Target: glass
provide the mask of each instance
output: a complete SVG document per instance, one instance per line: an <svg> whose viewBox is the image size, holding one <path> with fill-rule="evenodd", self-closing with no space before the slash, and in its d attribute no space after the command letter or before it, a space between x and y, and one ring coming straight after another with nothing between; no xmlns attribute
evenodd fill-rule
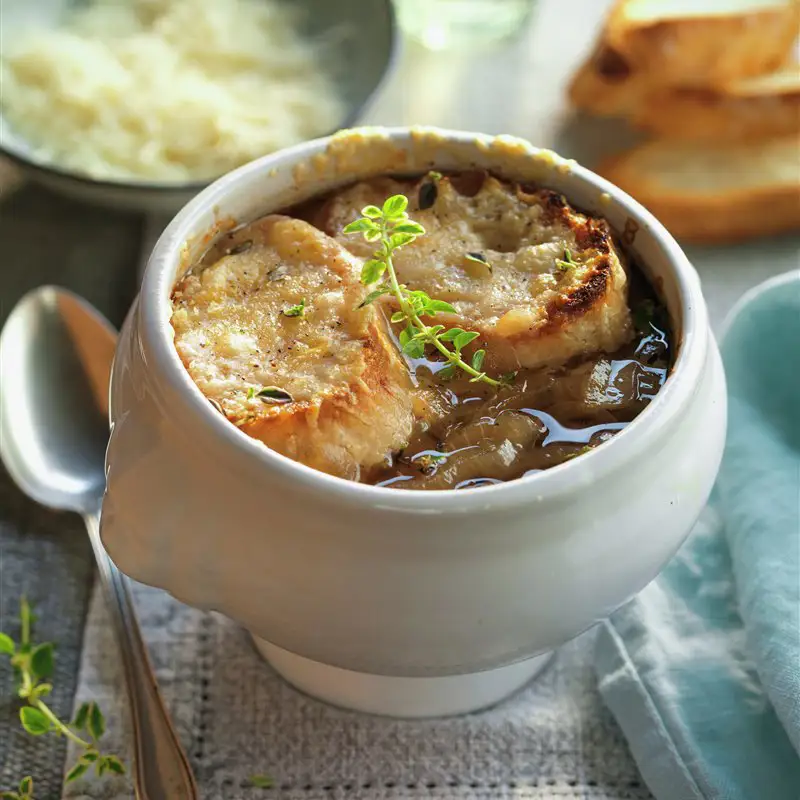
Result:
<svg viewBox="0 0 800 800"><path fill-rule="evenodd" d="M528 16L534 0L395 0L398 20L402 29L407 35L433 50L456 49L493 43L506 38L517 32Z"/></svg>

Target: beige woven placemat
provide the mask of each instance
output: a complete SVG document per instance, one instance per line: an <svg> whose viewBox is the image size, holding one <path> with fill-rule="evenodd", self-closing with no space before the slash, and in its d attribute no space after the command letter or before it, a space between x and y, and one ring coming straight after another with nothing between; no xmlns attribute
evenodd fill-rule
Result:
<svg viewBox="0 0 800 800"><path fill-rule="evenodd" d="M589 800L643 800L649 798L617 727L597 695L591 667L592 633L562 648L550 665L529 687L496 708L477 714L443 720L403 721L368 716L337 709L303 695L282 681L257 654L247 633L222 616L186 607L159 590L136 586L137 606L159 679L192 762L204 799L245 800L274 797L283 800L443 800L540 800L544 798L582 798ZM92 698L101 700L109 718L108 744L126 750L129 742L117 656L102 601L95 593L88 618L76 703ZM131 800L130 786L121 782L72 784L65 796L74 800ZM249 777L267 772L276 782L270 790L252 788Z"/></svg>

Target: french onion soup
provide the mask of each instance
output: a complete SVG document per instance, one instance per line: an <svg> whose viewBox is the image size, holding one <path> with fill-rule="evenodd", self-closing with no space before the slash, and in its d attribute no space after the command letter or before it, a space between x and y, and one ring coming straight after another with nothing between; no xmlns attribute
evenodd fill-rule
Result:
<svg viewBox="0 0 800 800"><path fill-rule="evenodd" d="M318 470L352 480L403 489L459 489L506 481L563 463L601 445L638 415L665 383L673 355L667 313L647 281L617 244L605 220L584 215L551 190L502 181L486 173L429 174L414 179L377 178L352 185L279 214L271 214L220 236L174 288L172 321L177 352L196 385L219 412L244 432L274 450Z"/></svg>

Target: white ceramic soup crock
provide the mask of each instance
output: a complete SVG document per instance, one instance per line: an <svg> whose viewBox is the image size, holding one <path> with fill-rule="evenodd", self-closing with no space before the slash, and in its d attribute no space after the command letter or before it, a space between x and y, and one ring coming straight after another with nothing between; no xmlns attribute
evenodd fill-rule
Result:
<svg viewBox="0 0 800 800"><path fill-rule="evenodd" d="M726 422L724 377L696 273L675 241L641 205L590 171L517 139L429 129L360 129L294 147L253 162L224 177L193 199L174 219L152 252L139 298L120 335L111 388L112 433L107 458L108 481L102 516L102 539L119 568L137 580L160 587L192 606L219 610L249 629L263 655L292 683L311 694L350 708L401 716L441 715L468 711L496 702L532 677L551 650L595 624L644 587L681 545L709 496L721 458ZM680 347L673 371L659 395L632 424L596 450L548 471L503 484L460 491L410 492L359 484L322 474L272 452L228 423L194 386L173 348L170 295L173 282L219 231L358 179L384 173L418 173L433 167L447 170L480 167L512 179L537 182L561 192L577 207L607 218L634 252L669 309Z"/></svg>

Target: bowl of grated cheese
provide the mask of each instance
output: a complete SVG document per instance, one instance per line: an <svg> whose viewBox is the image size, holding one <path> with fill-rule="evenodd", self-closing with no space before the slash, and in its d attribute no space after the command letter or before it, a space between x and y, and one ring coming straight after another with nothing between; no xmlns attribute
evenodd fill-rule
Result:
<svg viewBox="0 0 800 800"><path fill-rule="evenodd" d="M162 0L91 0L77 4L62 0L5 0L0 38L0 152L21 166L32 178L58 191L91 202L149 211L172 212L218 177L258 157L357 123L391 67L396 35L391 0L364 3L359 0Z"/></svg>

